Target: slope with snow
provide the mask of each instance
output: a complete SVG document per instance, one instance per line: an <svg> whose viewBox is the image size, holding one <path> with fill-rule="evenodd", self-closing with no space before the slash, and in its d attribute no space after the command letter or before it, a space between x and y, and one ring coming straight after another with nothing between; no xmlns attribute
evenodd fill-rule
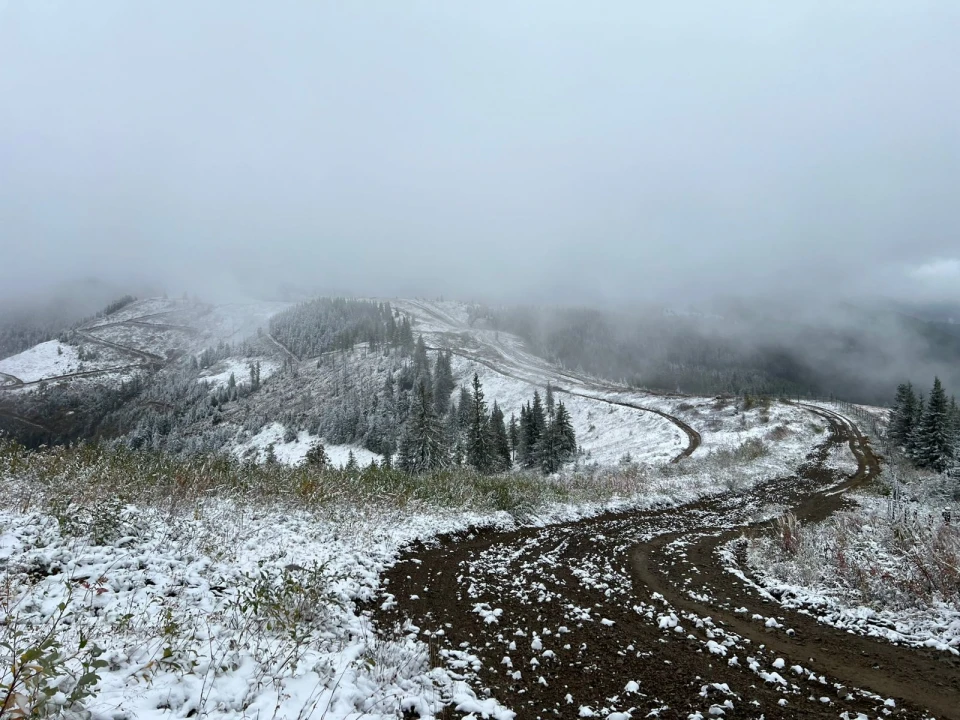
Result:
<svg viewBox="0 0 960 720"><path fill-rule="evenodd" d="M396 300L393 305L413 319L415 333L421 334L429 347L454 351L454 374L461 385L468 386L475 372L479 378L489 404L496 400L508 419L511 414L519 415L521 405L531 400L537 389L543 395L546 384L551 383L557 390L556 398L568 407L578 440L586 454L585 461L611 466L628 454L635 461L652 464L662 464L675 458L687 445L687 436L678 426L661 416L635 408L614 404L618 402L649 407L652 395L569 373L526 351L522 341L514 335L469 324L467 306L459 303L412 300Z"/></svg>

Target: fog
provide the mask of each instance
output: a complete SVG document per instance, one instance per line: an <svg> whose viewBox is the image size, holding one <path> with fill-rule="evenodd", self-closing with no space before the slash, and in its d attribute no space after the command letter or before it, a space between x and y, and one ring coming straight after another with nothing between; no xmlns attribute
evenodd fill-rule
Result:
<svg viewBox="0 0 960 720"><path fill-rule="evenodd" d="M874 296L927 301L960 300L960 6L954 0L777 3L505 2L135 2L100 0L93 2L0 2L0 296L34 291L79 277L216 296L275 295L280 287L381 296L415 294L512 301L607 303L646 301L709 306L715 296L854 298Z"/></svg>

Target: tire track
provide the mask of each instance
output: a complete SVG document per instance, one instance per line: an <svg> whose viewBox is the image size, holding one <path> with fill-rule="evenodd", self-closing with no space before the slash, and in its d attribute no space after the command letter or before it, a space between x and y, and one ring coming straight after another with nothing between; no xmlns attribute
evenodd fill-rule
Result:
<svg viewBox="0 0 960 720"><path fill-rule="evenodd" d="M615 513L580 521L511 531L482 530L444 539L434 548L416 544L384 577L383 603L373 614L382 634L392 627L418 633L482 695L488 692L524 718L600 716L616 712L679 718L725 715L773 718L836 718L844 713L896 717L960 717L956 688L960 674L943 656L841 632L796 613L787 613L771 598L758 595L724 568L716 552L721 543L738 535L771 499L782 500L805 518L825 517L844 502L840 492L865 482L876 472L877 460L865 438L843 416L818 408L807 408L829 422L832 434L810 454L796 476L773 479L744 494L719 496L675 508ZM823 466L831 448L847 442L858 457L858 472L841 479ZM754 621L753 614L775 619L775 625ZM799 675L786 668L804 668Z"/></svg>

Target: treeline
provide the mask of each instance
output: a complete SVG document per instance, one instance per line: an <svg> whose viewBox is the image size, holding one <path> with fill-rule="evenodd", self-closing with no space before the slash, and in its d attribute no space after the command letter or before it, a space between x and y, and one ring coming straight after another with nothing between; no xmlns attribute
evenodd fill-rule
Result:
<svg viewBox="0 0 960 720"><path fill-rule="evenodd" d="M723 394L790 395L815 392L818 387L808 370L789 354L773 348L759 348L720 334L704 318L680 316L661 312L634 317L587 308L547 308L514 307L471 311L471 317L491 323L494 327L520 336L534 353L564 367L650 389L697 394Z"/></svg>
<svg viewBox="0 0 960 720"><path fill-rule="evenodd" d="M394 311L388 302L382 303L341 298L321 298L301 303L274 316L269 323L269 333L300 359L312 358L329 351L349 349L360 343L368 343L372 349L384 346L403 347L409 351L413 351L414 339L409 319Z"/></svg>
<svg viewBox="0 0 960 720"><path fill-rule="evenodd" d="M889 439L902 449L907 458L917 467L942 472L952 469L960 456L960 412L955 397L948 398L939 378L936 377L928 398L916 393L911 383L901 384L897 389L895 405L891 413L888 434Z"/></svg>
<svg viewBox="0 0 960 720"><path fill-rule="evenodd" d="M554 404L552 390L548 385L548 402L545 410L539 391L535 391L533 399L522 408L519 422L513 414L508 424L496 400L489 412L479 377L475 373L471 389L461 388L459 403L452 401L444 419L438 414L428 378L420 376L415 389L411 412L404 426L398 460L399 468L416 475L452 466L468 466L481 473L493 473L507 471L518 465L522 468L539 470L547 474L555 472L575 457L577 449L576 436L567 411L562 402Z"/></svg>
<svg viewBox="0 0 960 720"><path fill-rule="evenodd" d="M569 307L474 307L470 313L471 320L521 336L532 352L565 367L649 389L694 394L714 394L837 397L853 402L888 405L892 400L891 391L900 377L940 377L952 386L960 382L960 333L947 324L927 322L889 309L834 305L815 312L783 305L748 303L717 304L716 315L673 312L653 306L622 311Z"/></svg>

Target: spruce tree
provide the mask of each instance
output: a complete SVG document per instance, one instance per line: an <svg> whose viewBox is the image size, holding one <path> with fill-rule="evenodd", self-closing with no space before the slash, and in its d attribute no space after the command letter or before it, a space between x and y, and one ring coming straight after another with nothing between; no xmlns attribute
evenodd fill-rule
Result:
<svg viewBox="0 0 960 720"><path fill-rule="evenodd" d="M425 380L421 380L416 389L400 450L399 465L404 471L417 474L431 471L442 467L448 462L443 428L436 416L431 387Z"/></svg>
<svg viewBox="0 0 960 720"><path fill-rule="evenodd" d="M916 412L917 399L912 386L909 382L898 385L893 411L891 411L888 435L899 446L905 446L908 442L913 430Z"/></svg>
<svg viewBox="0 0 960 720"><path fill-rule="evenodd" d="M538 445L538 450L537 454L541 470L546 474L551 474L559 470L562 464L559 433L555 422L549 422L541 436Z"/></svg>
<svg viewBox="0 0 960 720"><path fill-rule="evenodd" d="M467 462L479 472L486 472L491 469L493 456L489 440L488 419L482 388L478 376L475 372L473 382L472 404L470 415L470 421L467 431Z"/></svg>
<svg viewBox="0 0 960 720"><path fill-rule="evenodd" d="M562 461L565 462L572 460L576 453L577 447L576 435L568 412L562 401L557 406L554 422L559 440L560 450Z"/></svg>
<svg viewBox="0 0 960 720"><path fill-rule="evenodd" d="M512 412L508 429L508 437L510 445L511 456L511 460L514 461L517 459L517 453L520 434L520 431L515 414L513 414Z"/></svg>
<svg viewBox="0 0 960 720"><path fill-rule="evenodd" d="M528 411L528 425L526 441L526 451L525 466L530 467L538 467L541 463L540 454L542 441L547 425L544 410L539 392L535 390L533 402Z"/></svg>
<svg viewBox="0 0 960 720"><path fill-rule="evenodd" d="M461 386L458 404L458 421L461 429L466 430L470 423L471 415L471 410L473 403L473 397L467 388Z"/></svg>
<svg viewBox="0 0 960 720"><path fill-rule="evenodd" d="M490 437L492 453L492 469L496 471L503 471L509 469L512 464L509 436L508 435L503 413L495 401L490 418Z"/></svg>
<svg viewBox="0 0 960 720"><path fill-rule="evenodd" d="M305 459L306 464L319 469L325 469L329 463L329 458L323 445L321 442L317 442L306 454Z"/></svg>
<svg viewBox="0 0 960 720"><path fill-rule="evenodd" d="M925 402L924 397L921 393L917 398L917 400L914 410L914 414L909 435L906 440L905 447L907 457L916 463L918 459L923 441L921 435L921 426L925 411Z"/></svg>
<svg viewBox="0 0 960 720"><path fill-rule="evenodd" d="M438 352L435 364L434 377L434 398L438 416L443 416L448 407L450 396L456 385L453 377L452 366L452 357L450 351L446 352Z"/></svg>
<svg viewBox="0 0 960 720"><path fill-rule="evenodd" d="M517 463L523 467L528 467L528 458L530 450L529 442L530 434L530 415L529 404L521 406L517 440L515 446L515 459Z"/></svg>
<svg viewBox="0 0 960 720"><path fill-rule="evenodd" d="M432 384L432 380L427 353L426 345L421 334L417 340L416 346L413 357L413 362L414 376L418 380L422 377Z"/></svg>
<svg viewBox="0 0 960 720"><path fill-rule="evenodd" d="M555 404L554 391L552 384L548 380L545 393L545 400L547 416L552 418L556 408Z"/></svg>
<svg viewBox="0 0 960 720"><path fill-rule="evenodd" d="M940 380L936 377L919 427L918 438L914 454L915 461L919 467L932 469L937 472L942 472L952 465L954 456L954 449L948 402Z"/></svg>
<svg viewBox="0 0 960 720"><path fill-rule="evenodd" d="M464 429L461 425L459 417L459 412L455 401L451 400L448 410L445 417L445 423L446 444L450 451L452 464L459 467L463 464L465 456Z"/></svg>

